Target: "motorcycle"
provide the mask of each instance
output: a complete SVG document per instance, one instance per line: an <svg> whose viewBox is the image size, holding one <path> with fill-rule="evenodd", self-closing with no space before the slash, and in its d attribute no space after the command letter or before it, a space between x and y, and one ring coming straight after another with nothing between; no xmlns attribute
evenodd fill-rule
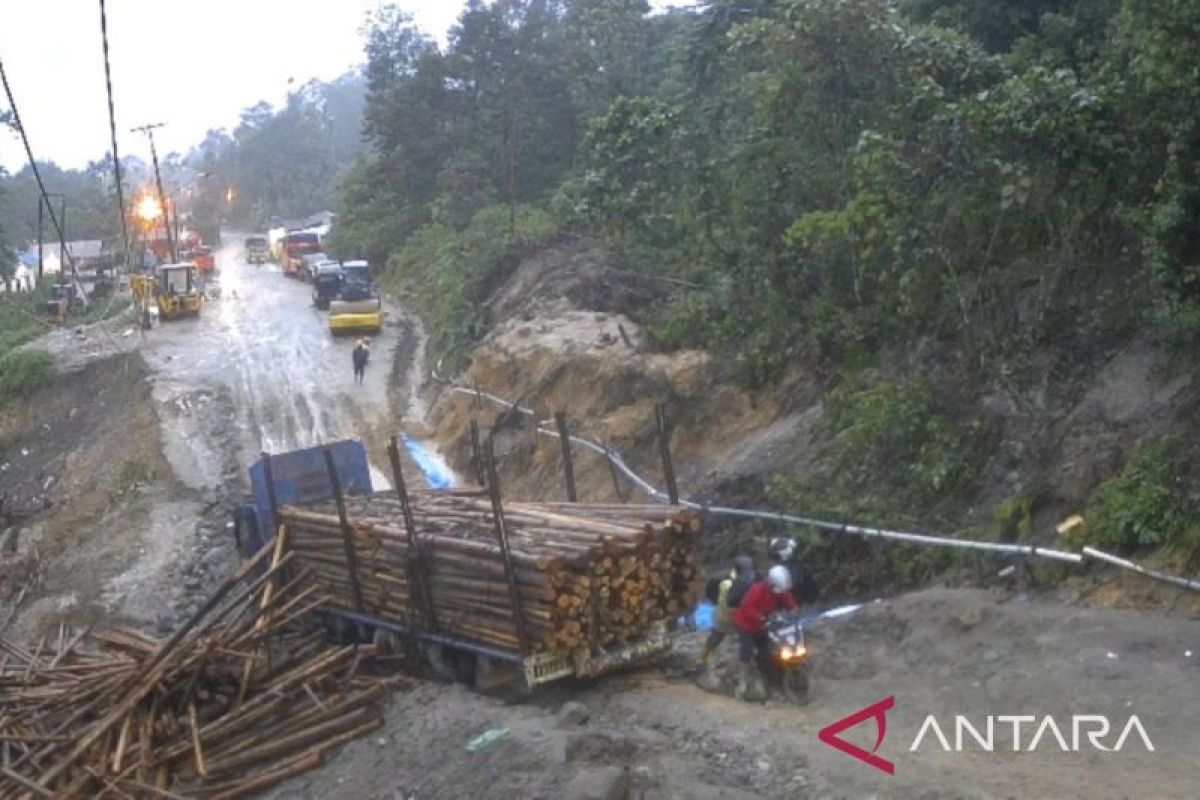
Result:
<svg viewBox="0 0 1200 800"><path fill-rule="evenodd" d="M794 614L777 614L768 619L767 630L769 663L772 668L771 683L778 681L785 697L791 702L801 705L808 703L812 654L806 642L801 618Z"/></svg>

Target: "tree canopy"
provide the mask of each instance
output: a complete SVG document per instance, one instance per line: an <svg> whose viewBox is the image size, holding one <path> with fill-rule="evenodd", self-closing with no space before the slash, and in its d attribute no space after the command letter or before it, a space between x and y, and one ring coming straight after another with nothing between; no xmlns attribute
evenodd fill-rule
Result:
<svg viewBox="0 0 1200 800"><path fill-rule="evenodd" d="M365 138L368 144L344 183L339 246L382 261L419 240L427 247L430 225L453 237L489 208L535 207L552 214L559 228L597 235L637 269L681 275L699 287L652 311L647 320L661 346L704 345L726 353L744 379L772 381L799 359L833 367L878 352L886 343L928 337L959 343L965 363L985 366L1015 340L1043 335L1056 289L1067 275L1093 271L1096 285L1133 281L1127 302L1177 333L1200 330L1200 186L1199 2L1195 0L900 0L707 0L697 9L653 15L637 0L472 0L442 49L399 11L388 7L369 24ZM1013 314L1017 302L1034 305L1030 314Z"/></svg>

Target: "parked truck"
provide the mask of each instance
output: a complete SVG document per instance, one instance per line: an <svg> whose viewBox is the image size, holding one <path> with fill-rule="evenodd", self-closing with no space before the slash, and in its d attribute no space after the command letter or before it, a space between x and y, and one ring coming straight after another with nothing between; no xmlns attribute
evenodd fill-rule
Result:
<svg viewBox="0 0 1200 800"><path fill-rule="evenodd" d="M279 247L279 259L282 271L287 277L298 278L302 277L303 256L321 251L318 233L307 231L292 231L287 233L282 237Z"/></svg>
<svg viewBox="0 0 1200 800"><path fill-rule="evenodd" d="M361 586L353 565L349 571L359 603L357 607L334 601L321 615L321 622L333 636L387 644L398 652L417 653L436 674L488 686L517 677L529 688L563 678L594 676L662 654L670 645L666 621L650 624L641 634L607 646L595 645L528 653L465 633L472 628L462 620L442 619L439 627L420 624L426 614L401 615L373 610L360 601L372 591L371 586ZM343 520L341 533L328 533L323 540L308 530L289 531L281 535L296 537L301 545L329 548L330 556L321 556L312 564L318 571L317 581L329 580L331 559L346 557L350 565L370 554L355 538L355 530L367 537L365 521L356 530L345 509L351 504L395 506L397 493L375 491L365 447L359 441L345 440L334 444L263 457L250 468L252 497L235 512L235 531L239 551L244 558L257 552L279 533L281 520L293 525L296 519L315 519L334 502ZM416 541L406 564L381 571L378 562L372 566L371 578L396 586L419 586L430 577L430 553L422 554ZM503 569L515 593L530 578L506 556L502 568L497 556L479 561L479 571L503 582L499 571ZM482 619L504 619L503 600L474 595ZM304 569L306 556L301 549L291 563ZM408 602L421 600L414 594Z"/></svg>

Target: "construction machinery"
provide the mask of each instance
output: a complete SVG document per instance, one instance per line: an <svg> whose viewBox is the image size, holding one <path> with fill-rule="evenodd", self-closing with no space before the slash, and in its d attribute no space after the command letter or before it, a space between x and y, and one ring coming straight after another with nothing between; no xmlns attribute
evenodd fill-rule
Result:
<svg viewBox="0 0 1200 800"><path fill-rule="evenodd" d="M68 311L81 305L75 285L65 282L61 282L51 286L49 299L47 300L46 309L49 320L55 324L61 324L65 321Z"/></svg>
<svg viewBox="0 0 1200 800"><path fill-rule="evenodd" d="M383 314L381 297L373 282L368 261L345 261L341 269L341 284L336 298L329 303L330 316L329 322L331 333L377 333L382 329Z"/></svg>
<svg viewBox="0 0 1200 800"><path fill-rule="evenodd" d="M198 285L195 265L190 263L163 265L150 272L139 273L131 276L131 286L137 306L145 321L155 313L164 321L199 315L203 305L203 294Z"/></svg>

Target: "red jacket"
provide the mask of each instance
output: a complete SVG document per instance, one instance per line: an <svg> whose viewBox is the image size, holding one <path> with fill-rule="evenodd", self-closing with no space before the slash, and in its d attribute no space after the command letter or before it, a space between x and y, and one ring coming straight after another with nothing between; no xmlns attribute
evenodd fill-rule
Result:
<svg viewBox="0 0 1200 800"><path fill-rule="evenodd" d="M733 614L733 621L738 628L752 635L758 635L764 632L766 619L772 614L781 610L793 610L798 607L792 592L774 593L766 579L754 582Z"/></svg>

